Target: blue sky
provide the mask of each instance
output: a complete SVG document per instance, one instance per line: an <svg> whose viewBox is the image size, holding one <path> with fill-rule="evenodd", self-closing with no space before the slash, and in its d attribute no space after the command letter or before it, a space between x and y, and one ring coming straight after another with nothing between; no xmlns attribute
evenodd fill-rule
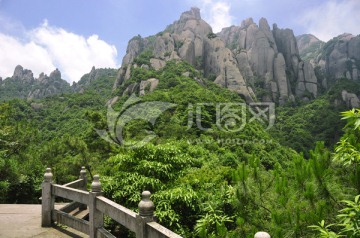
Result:
<svg viewBox="0 0 360 238"><path fill-rule="evenodd" d="M176 0L81 0L0 0L0 76L4 78L11 76L16 65L21 64L24 68L31 69L36 77L42 72L49 74L57 67L62 73L62 77L70 82L78 81L82 75L90 71L91 67L119 67L129 39L136 35L146 36L155 34L161 31L169 24L178 19L181 13L195 6L200 7L202 16L213 28L214 32L220 31L222 27L240 24L242 20L252 17L256 23L262 17L266 17L270 25L277 23L279 28L292 28L295 34L311 33L325 41L344 32L356 35L360 33L360 0L315 0L311 1L291 0Z"/></svg>

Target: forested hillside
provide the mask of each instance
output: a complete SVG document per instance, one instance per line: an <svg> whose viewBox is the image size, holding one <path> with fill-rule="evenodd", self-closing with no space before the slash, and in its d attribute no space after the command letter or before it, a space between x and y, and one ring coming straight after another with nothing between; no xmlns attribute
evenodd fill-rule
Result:
<svg viewBox="0 0 360 238"><path fill-rule="evenodd" d="M359 197L354 197L360 193L360 152L359 111L350 109L359 105L360 83L354 78L332 78L326 69L301 60L292 32L274 27L273 32L263 18L258 26L251 20L244 21L242 26L224 29L220 35L215 35L194 9L184 13L181 18L156 36L142 38L138 36L131 40L121 69L93 69L72 86L65 84L58 72L39 80L34 79L31 72L18 67L13 77L0 82L0 203L39 203L41 184L46 166L53 169L55 183L63 184L76 179L80 167L85 166L90 177L99 173L105 196L133 210L137 211L141 190L151 191L159 223L186 237L251 237L259 230L267 231L274 237L359 237ZM126 230L106 217L106 227L119 237L134 237ZM254 44L240 48L243 30L267 36L248 40ZM259 42L263 42L270 60L264 64L253 61L254 54L261 59ZM27 88L35 82L39 91ZM292 51L296 58L285 59ZM43 82L51 83L52 92ZM238 63L246 56L245 64ZM324 48L329 51L329 42Z"/></svg>

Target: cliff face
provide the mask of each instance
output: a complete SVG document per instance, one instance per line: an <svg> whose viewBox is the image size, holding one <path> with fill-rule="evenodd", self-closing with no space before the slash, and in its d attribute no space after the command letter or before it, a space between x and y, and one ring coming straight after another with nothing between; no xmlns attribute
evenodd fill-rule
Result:
<svg viewBox="0 0 360 238"><path fill-rule="evenodd" d="M224 42L213 33L211 27L200 16L200 10L197 8L193 8L189 11L185 12L181 15L180 19L167 27L164 32L153 37L142 38L138 37L133 38L129 43L126 54L123 60L123 65L127 68L120 70L115 86L119 85L130 77L130 71L132 66L134 66L134 60L139 54L145 50L151 50L152 58L150 59L151 67L157 70L165 66L166 61L171 60L184 60L191 64L197 68L203 70L205 77L215 77L215 82L227 88L240 94L249 101L253 101L256 97L252 92L251 88L248 88L238 66L237 60L230 50L225 46Z"/></svg>
<svg viewBox="0 0 360 238"><path fill-rule="evenodd" d="M311 34L303 35L297 37L298 44L301 49L300 54L304 55L304 58L312 64L316 69L318 80L324 90L330 90L332 86L336 84L341 79L347 79L356 82L360 79L360 36L356 36L346 33L336 37L325 43L321 41ZM336 100L335 105L338 105L341 100L350 108L358 107L360 100L358 99L357 88L350 88L348 87L342 91L341 98Z"/></svg>
<svg viewBox="0 0 360 238"><path fill-rule="evenodd" d="M359 69L360 71L360 36L354 36L350 34L343 34L333 39L326 43L320 56L317 63L323 66L324 71L334 79L342 78L346 78L354 80L359 80L360 78ZM322 59L326 64L321 64ZM331 80L331 78L328 79Z"/></svg>
<svg viewBox="0 0 360 238"><path fill-rule="evenodd" d="M326 82L331 82L341 78L346 78L352 80L360 80L360 36L354 36L351 34L345 33L334 38L326 43L316 40L317 38L313 36L312 39L308 39L310 35L303 35L298 37L298 44L303 46L303 52L309 52L307 58L314 66L318 66L326 77ZM302 44L306 39L309 44Z"/></svg>
<svg viewBox="0 0 360 238"><path fill-rule="evenodd" d="M200 9L192 8L191 10L183 13L179 20L170 25L162 32L154 36L143 38L139 36L135 37L129 42L126 55L123 59L123 65L118 74L114 87L114 89L130 78L131 67L141 67L135 58L144 52L149 52L151 67L158 70L165 66L167 60L185 60L199 70L203 72L204 76L210 79L214 79L214 82L235 92L250 102L255 100L279 102L281 104L294 99L294 95L301 97L305 96L317 97L317 79L311 64L301 61L295 37L292 31L288 29L279 29L275 24L272 31L263 17L257 26L252 19L247 19L239 26L233 26L223 29L219 34L214 34L209 24L200 18Z"/></svg>
<svg viewBox="0 0 360 238"><path fill-rule="evenodd" d="M275 23L272 30L271 30L266 19L260 19L259 25L255 24L251 18L243 21L240 26L233 26L222 30L219 34L220 37L232 51L238 62L238 67L243 74L247 83L253 87L255 92L260 89L266 91L257 100L278 102L282 104L289 100L293 100L295 96L303 97L303 95L317 97L317 80L312 66L308 63L302 61L300 57L296 39L291 29L279 29ZM261 87L258 86L260 82Z"/></svg>

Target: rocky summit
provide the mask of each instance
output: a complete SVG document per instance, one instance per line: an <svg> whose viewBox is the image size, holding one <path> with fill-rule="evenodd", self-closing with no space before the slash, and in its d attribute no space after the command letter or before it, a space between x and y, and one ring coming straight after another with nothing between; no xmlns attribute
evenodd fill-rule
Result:
<svg viewBox="0 0 360 238"><path fill-rule="evenodd" d="M71 91L71 87L66 81L61 78L61 73L57 68L48 76L42 72L38 78L34 78L32 71L28 69L24 69L21 65L17 65L14 71L13 76L0 81L0 96L1 100L8 100L14 98L37 99L43 98L49 96L56 94L67 93Z"/></svg>
<svg viewBox="0 0 360 238"><path fill-rule="evenodd" d="M232 26L224 29L218 34L213 33L211 26L201 19L199 8L192 8L191 10L183 13L180 18L157 35L143 38L139 35L130 40L125 57L123 59L123 64L115 83L115 88L130 78L132 67L141 67L135 59L143 52L149 52L151 67L158 70L165 66L166 61L173 60L185 60L203 73L203 75L216 83L237 93L249 102L257 100L277 102L283 104L288 101L294 100L294 96L315 98L318 94L317 86L318 82L313 67L310 63L302 61L300 57L296 39L291 29L279 29L275 23L272 30L265 18L260 19L259 24L254 23L251 18L243 21L240 26Z"/></svg>

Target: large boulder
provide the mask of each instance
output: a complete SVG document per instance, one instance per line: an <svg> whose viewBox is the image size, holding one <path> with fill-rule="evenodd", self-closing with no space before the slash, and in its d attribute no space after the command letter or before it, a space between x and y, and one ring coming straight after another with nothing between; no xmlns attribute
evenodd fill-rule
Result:
<svg viewBox="0 0 360 238"><path fill-rule="evenodd" d="M356 94L347 92L348 91L344 90L342 92L342 100L346 103L347 107L352 108L359 108L360 106L360 101Z"/></svg>
<svg viewBox="0 0 360 238"><path fill-rule="evenodd" d="M34 79L33 74L31 70L25 69L20 65L17 65L15 68L14 73L12 77L14 79L16 79L27 82L31 82L35 80Z"/></svg>

